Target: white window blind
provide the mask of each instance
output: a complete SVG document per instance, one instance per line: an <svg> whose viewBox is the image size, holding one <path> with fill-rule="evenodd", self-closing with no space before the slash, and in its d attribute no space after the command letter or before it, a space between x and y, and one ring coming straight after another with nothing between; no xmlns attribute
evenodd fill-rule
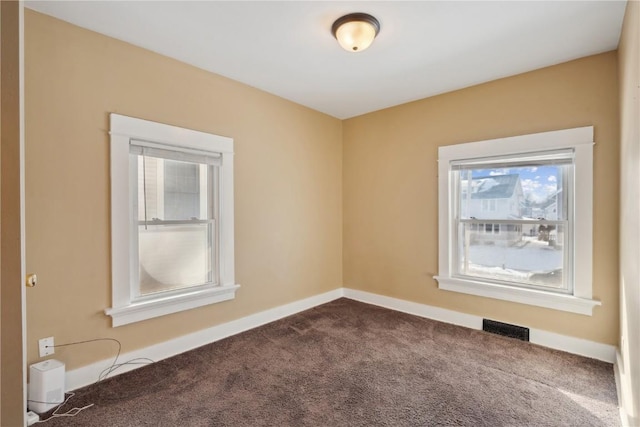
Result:
<svg viewBox="0 0 640 427"><path fill-rule="evenodd" d="M574 160L574 150L555 150L538 153L528 153L515 155L497 156L492 156L479 158L454 160L450 162L451 170L454 171L470 169L497 169L510 168L522 166L531 167L550 165L572 164Z"/></svg>
<svg viewBox="0 0 640 427"><path fill-rule="evenodd" d="M131 140L130 145L130 153L139 155L195 163L200 163L219 166L222 164L222 156L219 154L191 149L176 147L172 147L171 145L161 144L137 140Z"/></svg>

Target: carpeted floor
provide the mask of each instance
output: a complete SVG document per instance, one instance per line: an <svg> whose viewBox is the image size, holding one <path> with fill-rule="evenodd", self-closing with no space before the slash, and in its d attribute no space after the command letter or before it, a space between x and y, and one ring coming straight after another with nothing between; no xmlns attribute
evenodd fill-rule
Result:
<svg viewBox="0 0 640 427"><path fill-rule="evenodd" d="M512 339L421 318L345 299L340 299L327 304L79 390L67 407L96 404L72 418L52 419L46 426L420 426L443 425L474 426L619 426L614 371L611 364L548 349Z"/></svg>

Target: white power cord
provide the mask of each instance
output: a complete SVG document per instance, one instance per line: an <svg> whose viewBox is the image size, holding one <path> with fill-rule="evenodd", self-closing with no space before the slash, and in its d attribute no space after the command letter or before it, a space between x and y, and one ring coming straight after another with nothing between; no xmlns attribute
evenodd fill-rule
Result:
<svg viewBox="0 0 640 427"><path fill-rule="evenodd" d="M93 403L80 408L73 408L68 411L64 413L57 413L76 393L69 393L69 396L60 404L57 407L50 417L44 420L39 420L34 422L33 424L40 423L44 423L54 418L67 417L72 417L76 415L82 411L93 406Z"/></svg>
<svg viewBox="0 0 640 427"><path fill-rule="evenodd" d="M108 377L112 373L123 366L127 365L144 364L151 364L156 362L148 358L135 358L123 363L117 363L122 347L119 340L111 338L97 338L94 339L55 345L51 347L64 347L100 341L112 341L118 344L118 349L114 360L112 364L101 372L97 380L94 384L98 384ZM76 393L69 393L69 396L61 403L57 406L55 410L49 418L42 420L39 419L39 415L30 410L27 414L27 418L28 426L38 423L43 423L55 418L76 416L80 412L93 406L93 403L80 408L73 408L64 413L57 413ZM49 402L39 402L42 403L51 403Z"/></svg>

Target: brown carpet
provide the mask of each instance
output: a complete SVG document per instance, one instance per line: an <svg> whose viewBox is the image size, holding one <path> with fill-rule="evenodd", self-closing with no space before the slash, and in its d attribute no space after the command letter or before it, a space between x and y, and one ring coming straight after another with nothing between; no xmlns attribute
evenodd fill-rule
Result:
<svg viewBox="0 0 640 427"><path fill-rule="evenodd" d="M67 407L96 404L75 417L50 420L46 426L408 426L454 425L465 426L618 426L619 422L613 369L611 364L548 349L509 338L429 320L345 299L340 299L327 304L79 390Z"/></svg>

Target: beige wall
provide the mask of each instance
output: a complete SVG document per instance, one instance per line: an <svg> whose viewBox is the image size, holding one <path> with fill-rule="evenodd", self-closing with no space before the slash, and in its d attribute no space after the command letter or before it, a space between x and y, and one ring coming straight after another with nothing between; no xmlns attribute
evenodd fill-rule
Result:
<svg viewBox="0 0 640 427"><path fill-rule="evenodd" d="M618 182L619 152L617 58L614 51L504 79L353 118L343 122L344 284L348 287L604 343L616 345L618 333ZM440 290L432 276L437 273L438 253L437 147L446 145L582 126L593 125L595 129L594 185L595 191L594 222L593 295L602 302L591 317Z"/></svg>
<svg viewBox="0 0 640 427"><path fill-rule="evenodd" d="M590 57L354 118L343 122L241 84L31 11L26 12L26 137L27 269L38 273L40 284L28 297L28 364L37 361L37 339L53 335L57 343L111 336L123 341L123 351L130 351L332 289L345 286L609 344L618 343L618 281L619 149L617 56L615 52ZM438 290L432 275L437 272L437 146L580 126L595 125L594 296L604 303L590 317ZM242 286L235 300L117 328L103 312L110 304L108 112L123 114L233 137L236 145L236 277ZM114 349L108 342L55 350L71 369L112 356Z"/></svg>
<svg viewBox="0 0 640 427"><path fill-rule="evenodd" d="M1 1L0 6L0 146L0 267L0 391L0 426L22 426L26 410L24 398L23 339L23 301L24 291L22 277L20 190L20 79L19 54L21 10L23 6L16 1Z"/></svg>
<svg viewBox="0 0 640 427"><path fill-rule="evenodd" d="M629 416L636 419L629 424L636 425L640 424L640 272L640 94L640 4L633 0L627 6L619 50L621 138L621 183L620 192L623 196L621 200L620 215L620 328L622 338L619 343L621 352L621 382L623 394L620 404Z"/></svg>
<svg viewBox="0 0 640 427"><path fill-rule="evenodd" d="M28 364L37 361L37 339L53 335L58 343L105 337L115 337L123 343L123 352L140 348L342 286L342 266L341 121L274 96L159 55L28 10L26 14L26 175L27 269L38 274L39 286L28 294ZM111 329L110 320L102 311L111 305L110 266L108 112L118 113L231 137L235 140L235 211L236 279L241 286L235 300ZM113 356L116 348L111 342L56 349L56 354L71 369Z"/></svg>

